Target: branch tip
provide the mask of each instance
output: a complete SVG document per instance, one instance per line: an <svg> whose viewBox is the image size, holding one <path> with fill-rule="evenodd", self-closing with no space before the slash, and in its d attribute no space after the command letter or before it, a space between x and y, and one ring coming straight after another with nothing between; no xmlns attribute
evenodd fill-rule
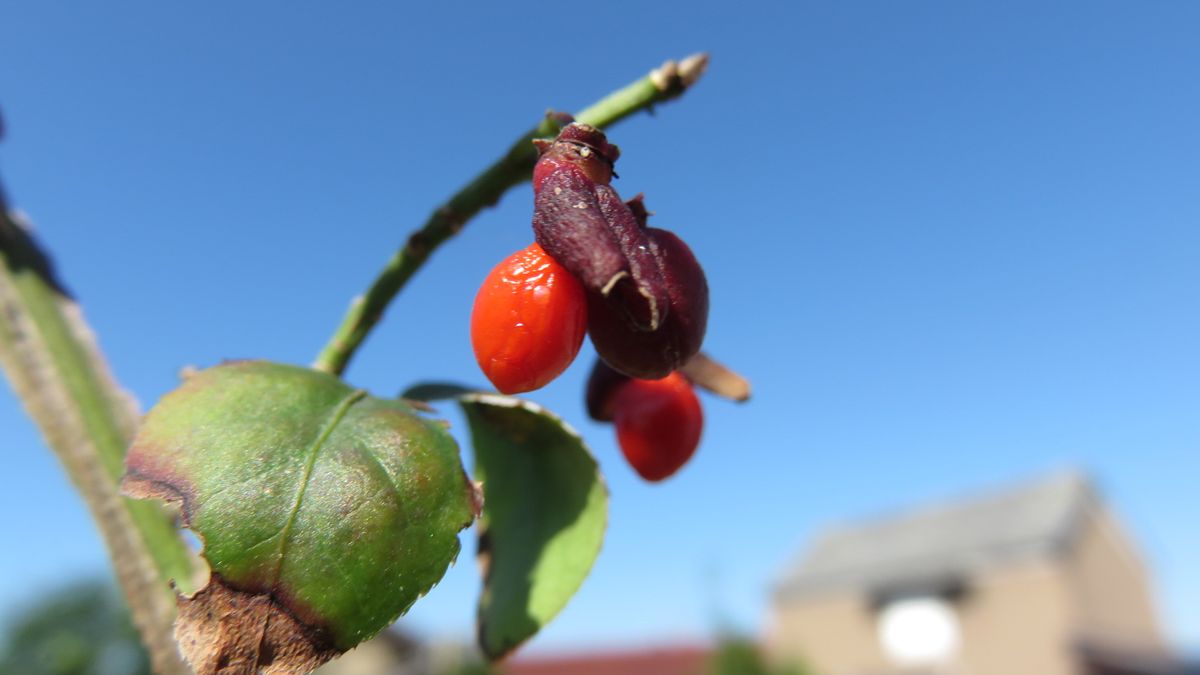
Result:
<svg viewBox="0 0 1200 675"><path fill-rule="evenodd" d="M670 96L676 96L682 93L696 83L705 72L709 62L709 54L701 52L690 56L679 62L667 61L657 69L651 72L649 76L656 89Z"/></svg>
<svg viewBox="0 0 1200 675"><path fill-rule="evenodd" d="M703 76L707 69L710 59L709 54L701 52L690 56L681 61L679 65L679 76L685 89L689 88L693 85Z"/></svg>

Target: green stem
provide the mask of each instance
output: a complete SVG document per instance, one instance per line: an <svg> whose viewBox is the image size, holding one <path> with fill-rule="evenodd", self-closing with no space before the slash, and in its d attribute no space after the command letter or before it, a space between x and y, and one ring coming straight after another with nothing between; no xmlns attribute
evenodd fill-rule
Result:
<svg viewBox="0 0 1200 675"><path fill-rule="evenodd" d="M55 277L46 255L0 201L0 362L22 402L84 498L107 545L119 581L129 603L133 618L150 652L156 673L188 673L175 648L172 631L176 603L167 581L173 579L184 590L191 588L195 560L177 533L171 516L155 504L124 499L119 492L124 454L139 418L134 401L118 386L101 357L93 335L76 304Z"/></svg>
<svg viewBox="0 0 1200 675"><path fill-rule="evenodd" d="M392 255L366 292L355 299L334 334L316 358L314 368L339 375L343 373L349 362L379 320L390 303L437 247L457 233L481 210L496 203L506 191L530 178L537 156L531 140L556 135L560 124L549 114L540 124L517 140L504 155L434 211L421 228L412 233L404 245ZM658 69L602 99L575 116L577 120L603 129L633 114L677 97L689 88L702 74L707 64L707 56L702 54L690 57L678 63L668 62Z"/></svg>

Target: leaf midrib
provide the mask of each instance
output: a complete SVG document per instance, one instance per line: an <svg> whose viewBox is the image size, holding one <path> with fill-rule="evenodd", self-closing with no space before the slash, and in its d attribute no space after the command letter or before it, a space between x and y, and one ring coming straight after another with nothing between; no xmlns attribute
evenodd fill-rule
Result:
<svg viewBox="0 0 1200 675"><path fill-rule="evenodd" d="M367 395L364 390L354 390L340 401L308 450L308 456L294 502L281 531L275 568L271 576L269 587L273 590L278 583L287 551L291 530L303 501L317 457L325 442L352 406Z"/></svg>

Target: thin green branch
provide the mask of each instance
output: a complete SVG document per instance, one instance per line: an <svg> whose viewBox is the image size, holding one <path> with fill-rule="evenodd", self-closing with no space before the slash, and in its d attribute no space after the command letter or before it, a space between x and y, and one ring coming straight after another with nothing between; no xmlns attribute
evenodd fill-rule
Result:
<svg viewBox="0 0 1200 675"><path fill-rule="evenodd" d="M319 354L314 364L317 369L340 375L394 298L437 247L461 230L467 222L481 210L496 203L506 191L530 178L537 156L531 141L536 138L553 137L561 126L555 116L549 115L540 124L517 140L503 156L433 212L421 228L412 233L405 244L387 262L365 294L355 298L335 333ZM578 121L605 128L633 114L680 96L702 75L707 65L708 57L700 53L677 63L671 61L629 85L609 95L576 115Z"/></svg>
<svg viewBox="0 0 1200 675"><path fill-rule="evenodd" d="M156 672L174 674L190 673L178 655L172 633L176 602L166 581L174 579L183 590L191 587L195 561L175 529L172 516L154 504L123 499L119 491L124 454L139 419L135 402L116 384L77 305L56 279L47 258L25 228L12 217L0 200L0 362L22 402L84 498L104 538L136 624L149 651Z"/></svg>

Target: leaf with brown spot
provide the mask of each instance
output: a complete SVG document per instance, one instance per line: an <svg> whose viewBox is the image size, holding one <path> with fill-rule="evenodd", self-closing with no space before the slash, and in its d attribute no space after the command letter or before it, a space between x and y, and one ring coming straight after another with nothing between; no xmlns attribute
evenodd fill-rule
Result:
<svg viewBox="0 0 1200 675"><path fill-rule="evenodd" d="M188 599L181 598L179 619L176 623L176 638L182 650L190 656L190 662L197 673L217 673L224 675L247 673L261 673L269 675L311 671L340 653L325 636L300 622L283 607L273 601L269 595L248 593L234 590L215 575L207 586Z"/></svg>
<svg viewBox="0 0 1200 675"><path fill-rule="evenodd" d="M303 673L377 633L404 612L439 580L460 549L457 535L478 513L479 493L463 471L456 444L439 422L421 417L406 402L373 398L332 376L303 368L260 362L238 362L211 368L189 378L149 413L128 454L123 489L131 496L180 502L184 521L204 542L204 554L214 573L209 585L190 598L181 598L177 633L186 656L199 673Z"/></svg>

